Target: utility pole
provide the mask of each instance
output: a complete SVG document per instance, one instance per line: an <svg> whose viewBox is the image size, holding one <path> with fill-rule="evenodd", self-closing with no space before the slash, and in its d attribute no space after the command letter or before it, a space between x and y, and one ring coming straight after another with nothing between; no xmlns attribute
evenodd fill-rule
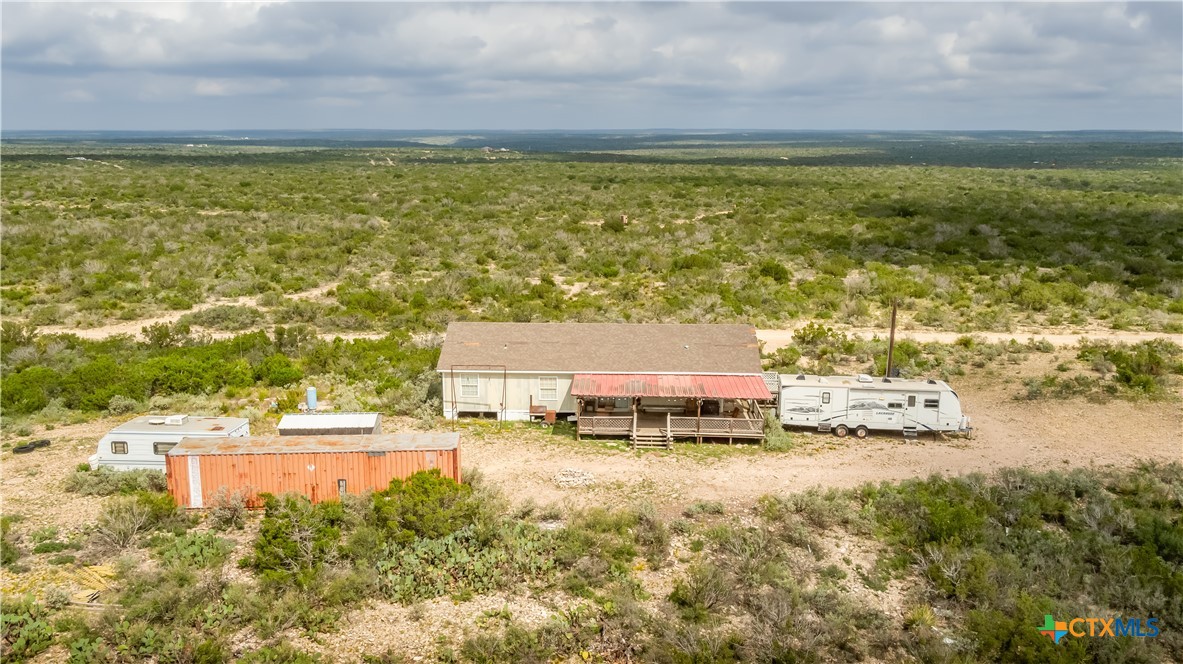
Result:
<svg viewBox="0 0 1183 664"><path fill-rule="evenodd" d="M894 341L896 326L898 300L893 297L892 307L891 326L889 340L889 345L886 366L885 377L890 378L892 375L893 363Z"/></svg>

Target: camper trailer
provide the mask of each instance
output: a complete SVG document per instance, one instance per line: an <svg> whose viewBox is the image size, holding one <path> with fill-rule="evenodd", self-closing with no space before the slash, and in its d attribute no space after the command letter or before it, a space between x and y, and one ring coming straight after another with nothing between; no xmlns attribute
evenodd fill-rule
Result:
<svg viewBox="0 0 1183 664"><path fill-rule="evenodd" d="M165 471L165 454L184 438L205 437L240 437L249 435L249 420L241 418L192 416L182 415L155 415L138 417L113 429L100 439L96 454L88 458L91 468L105 466L119 470L152 469Z"/></svg>
<svg viewBox="0 0 1183 664"><path fill-rule="evenodd" d="M778 410L782 424L788 427L807 427L844 437L850 434L863 439L872 431L899 432L906 436L914 436L919 432L970 433L969 417L962 414L959 397L944 381L927 379L873 378L867 375L849 376L782 375L780 379Z"/></svg>
<svg viewBox="0 0 1183 664"><path fill-rule="evenodd" d="M293 435L368 435L381 434L381 414L373 412L313 413L284 414L278 425L278 432L280 436Z"/></svg>

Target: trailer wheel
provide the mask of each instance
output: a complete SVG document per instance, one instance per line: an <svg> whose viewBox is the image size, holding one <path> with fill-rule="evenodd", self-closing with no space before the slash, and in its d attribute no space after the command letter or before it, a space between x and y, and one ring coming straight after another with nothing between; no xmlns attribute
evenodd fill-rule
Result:
<svg viewBox="0 0 1183 664"><path fill-rule="evenodd" d="M30 444L25 444L13 448L12 452L15 454L25 454L33 452L37 448Z"/></svg>
<svg viewBox="0 0 1183 664"><path fill-rule="evenodd" d="M837 437L842 438L846 437L850 431L846 425L837 425L834 429L834 433Z"/></svg>
<svg viewBox="0 0 1183 664"><path fill-rule="evenodd" d="M860 426L855 429L855 434L856 438L861 439L865 439L868 435L869 432L866 426Z"/></svg>

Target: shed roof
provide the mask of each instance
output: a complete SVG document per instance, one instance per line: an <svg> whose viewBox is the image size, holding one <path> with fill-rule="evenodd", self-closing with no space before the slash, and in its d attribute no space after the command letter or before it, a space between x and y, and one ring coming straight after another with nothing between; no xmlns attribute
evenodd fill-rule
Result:
<svg viewBox="0 0 1183 664"><path fill-rule="evenodd" d="M354 435L332 436L325 435L263 436L208 438L184 438L168 452L169 456L253 454L379 452L414 450L451 450L459 447L459 432L442 432L434 433L418 432L369 435Z"/></svg>
<svg viewBox="0 0 1183 664"><path fill-rule="evenodd" d="M440 371L469 366L505 367L506 371L531 371L573 373L659 373L708 374L759 374L761 370L759 350L754 328L748 325L722 324L518 323L453 322L448 328L438 365Z"/></svg>
<svg viewBox="0 0 1183 664"><path fill-rule="evenodd" d="M629 397L660 397L730 399L770 399L772 395L761 375L724 376L716 375L623 374L575 374L570 392L576 396Z"/></svg>
<svg viewBox="0 0 1183 664"><path fill-rule="evenodd" d="M283 415L277 427L280 431L292 429L299 430L324 429L338 429L373 428L378 425L381 415L373 412L343 412L341 413L289 413Z"/></svg>
<svg viewBox="0 0 1183 664"><path fill-rule="evenodd" d="M155 433L176 434L206 434L214 436L230 432L244 425L250 424L247 418L227 417L187 416L171 416L184 418L181 424L165 424L166 416L156 415L136 417L112 429L110 433L125 434L151 434Z"/></svg>

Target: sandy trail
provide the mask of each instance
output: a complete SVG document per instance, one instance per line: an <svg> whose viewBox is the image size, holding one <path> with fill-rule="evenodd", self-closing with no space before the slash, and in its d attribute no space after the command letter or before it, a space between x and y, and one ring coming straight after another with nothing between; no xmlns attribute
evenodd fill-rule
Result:
<svg viewBox="0 0 1183 664"><path fill-rule="evenodd" d="M954 343L959 337L972 336L993 343L1015 340L1024 342L1029 339L1044 340L1056 346L1068 347L1075 346L1082 337L1094 341L1133 343L1156 339L1166 339L1183 345L1183 335L1160 332L1128 331L1113 330L1096 327L1070 328L1051 328L1021 327L1013 332L956 332L927 329L907 329L897 328L896 338L922 342ZM804 321L786 329L757 329L757 338L763 343L765 351L773 351L791 344L795 332L811 321ZM891 331L887 328L830 326L853 337L869 338L876 336L886 339Z"/></svg>
<svg viewBox="0 0 1183 664"><path fill-rule="evenodd" d="M1097 341L1132 343L1156 339L1165 339L1183 345L1183 335L1161 332L1127 331L1112 330L1098 327L1072 328L1049 328L1023 327L1014 332L955 332L927 329L897 329L897 338L921 342L951 343L964 336L975 336L988 342L1025 341L1029 339L1043 340L1060 347L1076 346L1081 338ZM184 315L223 305L257 306L257 297L241 297L232 299L221 299L195 305L192 309L146 319L119 322L92 328L74 328L66 326L45 326L38 329L40 334L73 334L83 339L99 340L118 335L130 335L142 340L142 328L158 323L173 324ZM801 321L789 327L781 329L757 329L756 334L765 351L770 352L791 344L795 332L813 321ZM847 327L835 325L830 327L852 336L887 338L889 329L870 327ZM318 336L325 339L379 339L385 337L387 332L327 332L320 332ZM287 296L292 299L318 299L338 284L333 283ZM211 330L200 328L195 329L215 339L223 339L267 328L260 327L234 331Z"/></svg>
<svg viewBox="0 0 1183 664"><path fill-rule="evenodd" d="M143 339L142 329L157 323L171 324L177 322L183 315L204 311L214 307L226 305L258 307L258 296L243 296L236 298L222 298L196 304L188 310L171 312L164 315L150 318L124 321L91 328L78 328L60 325L38 327L39 334L72 334L84 339L99 340L120 335L130 335L138 339ZM308 290L285 295L288 299L301 300L319 299L337 286L339 282L332 282ZM207 331L214 338L227 338L255 331L254 328L232 332L218 331ZM340 336L344 338L353 338L347 333L342 334L322 335L327 337ZM384 335L376 334L365 338L379 338Z"/></svg>

